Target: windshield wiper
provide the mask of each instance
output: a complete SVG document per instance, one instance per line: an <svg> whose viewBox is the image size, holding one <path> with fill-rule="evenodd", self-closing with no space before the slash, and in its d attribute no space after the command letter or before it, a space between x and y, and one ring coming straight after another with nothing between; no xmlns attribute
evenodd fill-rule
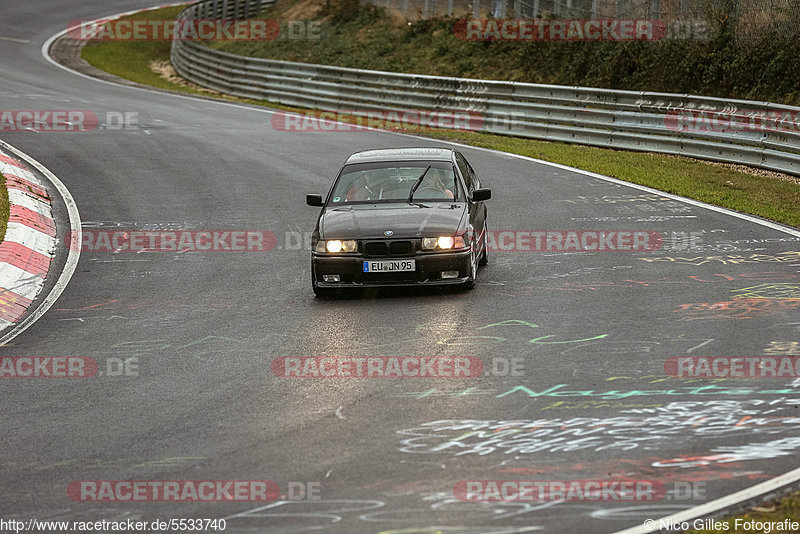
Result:
<svg viewBox="0 0 800 534"><path fill-rule="evenodd" d="M419 178L415 182L412 186L410 192L408 199L408 203L412 205L413 196L416 190L419 186L427 173L430 169L432 165L428 165L428 166Z"/></svg>

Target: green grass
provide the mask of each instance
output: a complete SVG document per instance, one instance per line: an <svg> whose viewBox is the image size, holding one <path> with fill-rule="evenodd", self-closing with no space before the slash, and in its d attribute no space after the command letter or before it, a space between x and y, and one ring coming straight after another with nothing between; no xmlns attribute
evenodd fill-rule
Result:
<svg viewBox="0 0 800 534"><path fill-rule="evenodd" d="M0 243L4 240L10 215L10 208L8 192L6 185L6 180L2 173L0 173Z"/></svg>
<svg viewBox="0 0 800 534"><path fill-rule="evenodd" d="M797 45L797 26L800 22L800 10L779 17L776 8L764 8L776 23L780 19L785 23L770 31L763 29L745 38L735 25L727 24L727 13L721 18L707 12L709 30L707 39L667 39L659 41L573 41L469 41L458 37L454 28L460 19L444 17L410 21L400 15L358 0L283 0L261 12L259 18L282 20L317 20L322 22L322 39L277 39L269 41L223 41L211 43L213 47L233 53L258 57L368 69L447 76L645 91L698 94L800 105L800 49Z"/></svg>
<svg viewBox="0 0 800 534"><path fill-rule="evenodd" d="M94 67L128 80L162 89L197 95L209 96L209 92L185 85L174 83L162 77L151 68L151 62L169 62L171 45L169 41L134 41L88 41L82 51L81 57ZM140 13L122 18L127 19L165 20L174 19L183 8L182 6L174 6ZM254 104L283 109L293 109L276 103L238 98L214 93L215 97L220 99Z"/></svg>
<svg viewBox="0 0 800 534"><path fill-rule="evenodd" d="M175 89L175 85L163 79L148 67L149 61L169 61L170 55L170 41L89 41L83 49L82 57L94 66L121 77L141 83L164 89ZM166 19L174 19L183 8L178 6L140 13L127 18L155 20Z"/></svg>
<svg viewBox="0 0 800 534"><path fill-rule="evenodd" d="M563 144L500 136L482 133L438 131L432 132L430 136L537 158L579 168L720 206L782 222L800 228L800 186L789 181L747 173L724 166L715 165L693 159L649 153L641 153Z"/></svg>
<svg viewBox="0 0 800 534"><path fill-rule="evenodd" d="M537 158L587 170L743 212L760 216L800 228L800 186L786 180L762 176L697 160L655 154L630 152L539 141L482 133L429 130L424 133L429 137L495 149ZM167 81L152 71L149 65L151 61L167 61L169 57L169 42L137 42L94 42L87 44L83 51L83 58L96 67L130 80L160 88L196 94L204 94L197 90ZM135 15L136 18L164 19L174 17L180 10L179 6ZM273 103L222 97L228 100L239 101L288 110L293 108Z"/></svg>

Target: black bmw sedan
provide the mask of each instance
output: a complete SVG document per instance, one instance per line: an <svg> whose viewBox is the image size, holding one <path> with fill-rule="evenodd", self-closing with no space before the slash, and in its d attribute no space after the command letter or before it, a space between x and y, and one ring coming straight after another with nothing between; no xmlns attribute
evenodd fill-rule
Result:
<svg viewBox="0 0 800 534"><path fill-rule="evenodd" d="M362 151L351 155L344 163L326 197L307 194L307 205L321 207L312 239L312 286L316 295L322 296L342 288L459 284L466 288L474 287L479 264L483 265L488 261L485 201L491 198L491 189L484 188L470 165L460 152L448 148L400 148Z"/></svg>

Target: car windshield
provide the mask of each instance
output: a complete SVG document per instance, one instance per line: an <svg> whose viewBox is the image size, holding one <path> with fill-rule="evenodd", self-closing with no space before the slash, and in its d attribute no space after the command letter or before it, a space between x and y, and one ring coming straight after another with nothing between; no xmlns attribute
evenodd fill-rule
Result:
<svg viewBox="0 0 800 534"><path fill-rule="evenodd" d="M445 161L416 161L412 162L385 162L352 164L344 167L331 195L330 205L341 205L353 203L398 202L407 202L412 188L424 172L424 176L414 192L413 201L447 201L461 198L458 188L452 163Z"/></svg>

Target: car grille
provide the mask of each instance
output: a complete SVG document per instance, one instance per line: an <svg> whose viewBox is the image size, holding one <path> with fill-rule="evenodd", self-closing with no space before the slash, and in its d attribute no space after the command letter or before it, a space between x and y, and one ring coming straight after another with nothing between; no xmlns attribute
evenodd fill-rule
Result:
<svg viewBox="0 0 800 534"><path fill-rule="evenodd" d="M413 250L412 243L409 241L391 241L389 247L390 254L395 255L410 255Z"/></svg>
<svg viewBox="0 0 800 534"><path fill-rule="evenodd" d="M365 256L370 257L401 256L408 256L412 255L414 251L414 247L412 241L402 240L391 240L389 241L373 241L364 243L364 252Z"/></svg>
<svg viewBox="0 0 800 534"><path fill-rule="evenodd" d="M364 247L365 255L370 257L383 256L388 255L388 245L384 242L367 242Z"/></svg>

